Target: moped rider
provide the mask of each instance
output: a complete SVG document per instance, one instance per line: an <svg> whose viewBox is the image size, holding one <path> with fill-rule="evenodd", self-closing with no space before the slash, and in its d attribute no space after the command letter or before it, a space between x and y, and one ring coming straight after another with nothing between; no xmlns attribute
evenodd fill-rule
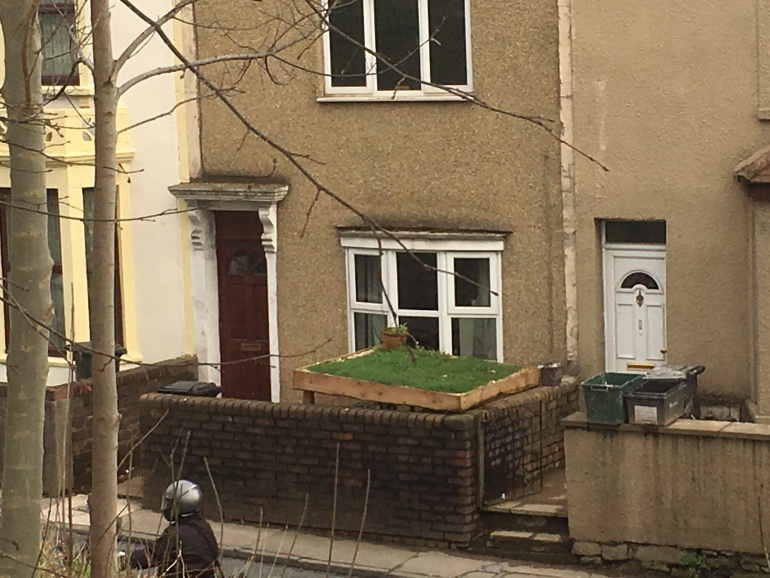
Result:
<svg viewBox="0 0 770 578"><path fill-rule="evenodd" d="M222 575L219 559L220 552L213 530L201 514L202 492L198 485L188 480L179 480L169 485L163 495L161 507L164 516L170 523L149 551L141 549L132 551L130 562L132 568L144 569L157 566L159 575L165 578L216 578L218 570Z"/></svg>

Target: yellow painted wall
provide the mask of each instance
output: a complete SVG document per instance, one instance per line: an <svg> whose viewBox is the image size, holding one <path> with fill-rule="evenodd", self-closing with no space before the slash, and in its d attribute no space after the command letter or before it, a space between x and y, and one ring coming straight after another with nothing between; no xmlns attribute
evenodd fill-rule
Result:
<svg viewBox="0 0 770 578"><path fill-rule="evenodd" d="M65 329L68 338L78 341L90 341L84 229L83 222L83 189L94 186L94 143L86 124L93 116L93 108L82 107L49 108L48 121L59 130L48 130L46 155L50 156L47 165L46 187L58 190L60 219L60 238L62 258ZM129 250L121 255L121 279L123 283L124 319L124 331L129 358L136 358L137 344L132 290L133 280L133 268ZM60 370L68 365L62 358L51 358L52 371L49 377L49 383L61 383L67 376ZM118 159L126 164L134 156L127 134L123 133L118 143ZM118 175L121 207L128 203L129 187L127 175ZM130 248L130 229L121 226L119 240L122 249ZM0 187L10 187L10 172L0 170ZM0 143L0 163L8 163L8 147ZM118 119L119 126L126 126L127 111L121 108ZM0 351L5 351L5 333L0 330ZM0 307L0 328L4 323L4 311ZM78 97L75 101L82 105L86 99ZM5 356L4 352L0 357L1 363ZM5 368L0 368L1 375Z"/></svg>

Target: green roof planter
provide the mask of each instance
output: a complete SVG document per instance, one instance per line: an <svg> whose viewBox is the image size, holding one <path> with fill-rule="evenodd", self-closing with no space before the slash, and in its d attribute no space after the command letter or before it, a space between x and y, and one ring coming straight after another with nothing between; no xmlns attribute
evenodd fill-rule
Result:
<svg viewBox="0 0 770 578"><path fill-rule="evenodd" d="M293 377L293 387L304 392L319 393L351 397L357 399L391 404L408 405L441 411L462 412L500 395L520 392L539 384L540 372L535 366L522 369L515 366L466 357L455 357L437 352L418 349L409 350L404 347L392 350L375 347L295 370Z"/></svg>

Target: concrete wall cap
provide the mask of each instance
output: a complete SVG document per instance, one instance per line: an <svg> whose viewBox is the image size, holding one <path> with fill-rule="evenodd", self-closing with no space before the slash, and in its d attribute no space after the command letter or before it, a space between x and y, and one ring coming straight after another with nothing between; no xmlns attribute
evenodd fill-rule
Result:
<svg viewBox="0 0 770 578"><path fill-rule="evenodd" d="M705 437L728 437L762 441L770 441L770 424L743 423L703 420L681 419L668 426L664 427L630 424L611 425L589 423L584 412L576 412L562 420L562 425L568 429L584 429L598 431L648 435L687 435Z"/></svg>
<svg viewBox="0 0 770 578"><path fill-rule="evenodd" d="M443 420L442 425L453 431L461 431L473 428L475 420L466 416L456 415L448 416Z"/></svg>

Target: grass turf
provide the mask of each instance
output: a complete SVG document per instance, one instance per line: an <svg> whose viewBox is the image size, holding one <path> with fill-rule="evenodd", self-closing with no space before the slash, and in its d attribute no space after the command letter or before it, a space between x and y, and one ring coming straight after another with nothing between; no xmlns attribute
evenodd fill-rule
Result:
<svg viewBox="0 0 770 578"><path fill-rule="evenodd" d="M506 377L521 369L513 365L502 364L472 357L454 357L440 352L421 349L411 349L411 353L405 346L390 350L378 348L371 353L357 357L325 362L309 367L310 371L391 385L406 386L425 390L449 393L465 393L491 381Z"/></svg>

